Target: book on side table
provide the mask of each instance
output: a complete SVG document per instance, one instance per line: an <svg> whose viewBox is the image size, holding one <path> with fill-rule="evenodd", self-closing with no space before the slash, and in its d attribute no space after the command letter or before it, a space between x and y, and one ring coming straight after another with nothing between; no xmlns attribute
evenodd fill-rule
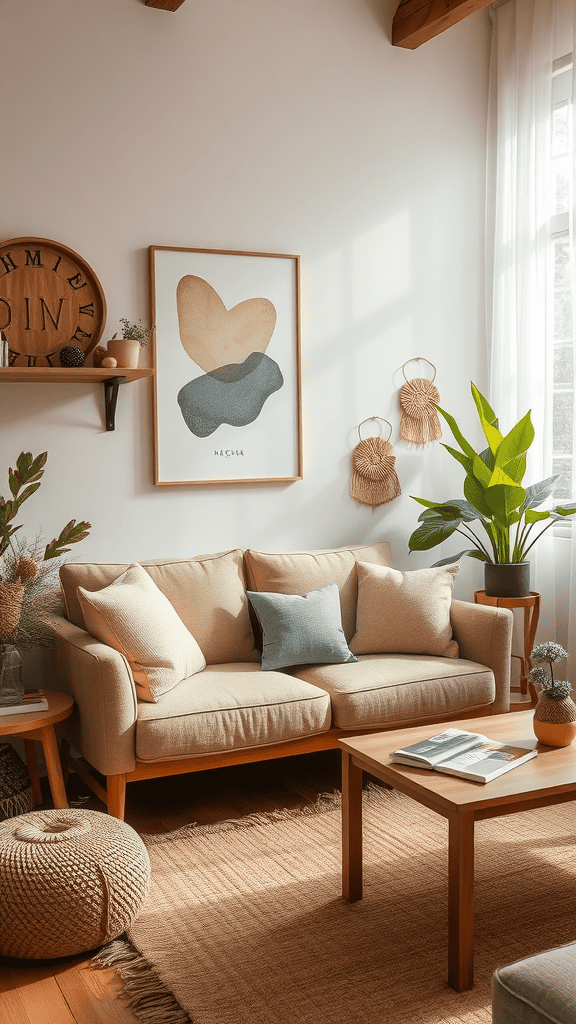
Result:
<svg viewBox="0 0 576 1024"><path fill-rule="evenodd" d="M536 750L524 747L518 747L488 739L485 735L454 729L448 729L432 737L394 751L391 756L391 761L417 767L439 771L482 783L486 783L538 755Z"/></svg>
<svg viewBox="0 0 576 1024"><path fill-rule="evenodd" d="M19 714L48 710L49 706L48 701L44 694L43 690L35 690L24 694L16 704L6 705L0 705L0 716Z"/></svg>

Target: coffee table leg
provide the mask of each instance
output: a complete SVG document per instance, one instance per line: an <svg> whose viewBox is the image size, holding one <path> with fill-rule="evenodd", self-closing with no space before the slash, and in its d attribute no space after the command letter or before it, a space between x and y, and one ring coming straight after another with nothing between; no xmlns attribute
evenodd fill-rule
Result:
<svg viewBox="0 0 576 1024"><path fill-rule="evenodd" d="M473 985L474 921L474 817L472 812L455 814L449 818L449 880L448 965L448 984L458 992L471 989Z"/></svg>
<svg viewBox="0 0 576 1024"><path fill-rule="evenodd" d="M343 749L342 755L342 897L350 903L362 898L362 769L353 763L352 756Z"/></svg>

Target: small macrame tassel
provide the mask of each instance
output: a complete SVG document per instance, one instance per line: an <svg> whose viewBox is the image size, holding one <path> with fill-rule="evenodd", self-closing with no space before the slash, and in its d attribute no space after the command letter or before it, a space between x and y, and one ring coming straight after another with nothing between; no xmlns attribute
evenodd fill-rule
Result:
<svg viewBox="0 0 576 1024"><path fill-rule="evenodd" d="M434 403L439 403L440 397L438 390L433 382L436 375L436 369L429 360L423 359L434 369L434 376L431 380L427 378L420 378L407 379L404 370L406 363L402 367L406 383L399 390L399 401L401 409L401 418L399 428L399 436L402 441L418 445L426 445L442 436L441 426ZM418 361L424 357L416 357L416 360L408 360L407 362Z"/></svg>
<svg viewBox="0 0 576 1024"><path fill-rule="evenodd" d="M374 508L391 501L402 493L395 469L396 458L390 442L379 437L372 436L358 442L353 452L353 471L350 490L351 495L357 502Z"/></svg>

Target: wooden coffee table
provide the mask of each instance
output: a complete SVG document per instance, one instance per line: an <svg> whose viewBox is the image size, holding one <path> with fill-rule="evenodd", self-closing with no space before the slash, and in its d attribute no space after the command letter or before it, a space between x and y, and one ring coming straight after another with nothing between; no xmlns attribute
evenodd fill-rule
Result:
<svg viewBox="0 0 576 1024"><path fill-rule="evenodd" d="M342 894L349 903L362 898L362 774L364 770L449 820L448 861L449 917L448 924L448 984L459 992L473 988L474 898L474 825L476 821L569 801L576 799L576 744L563 748L551 748L538 743L532 729L533 712L527 711L388 732L346 738L339 741L342 751L342 828L343 852ZM444 728L459 728L484 734L491 739L537 749L538 756L486 784L472 782L434 771L390 763L391 751L442 732Z"/></svg>

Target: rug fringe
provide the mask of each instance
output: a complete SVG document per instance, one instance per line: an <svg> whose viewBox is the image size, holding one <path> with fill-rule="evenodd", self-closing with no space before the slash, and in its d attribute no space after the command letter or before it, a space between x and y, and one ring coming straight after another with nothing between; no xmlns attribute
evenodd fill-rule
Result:
<svg viewBox="0 0 576 1024"><path fill-rule="evenodd" d="M124 983L122 998L126 1005L131 1008L142 1024L192 1024L192 1019L176 1000L174 996L164 984L152 964L135 949L128 941L121 938L108 943L91 959L91 965L99 969L112 967L122 979Z"/></svg>
<svg viewBox="0 0 576 1024"><path fill-rule="evenodd" d="M167 833L149 834L139 833L146 846L170 842L176 839L186 838L193 834L198 836L265 825L300 817L333 811L341 806L341 791L335 790L331 792L325 792L318 795L314 803L292 808L282 808L265 812L254 812L239 818L223 820L215 823L199 825L193 822ZM393 792L369 781L364 788L364 794L367 799L392 797Z"/></svg>
<svg viewBox="0 0 576 1024"><path fill-rule="evenodd" d="M228 831L275 823L284 820L331 811L340 806L341 798L340 792L336 790L332 793L323 793L318 795L314 804L304 805L294 808L285 808L264 812L255 812L236 819L227 819L214 823L200 825L193 822L183 826L169 833L151 834L140 833L142 839L146 845L168 842L181 838L185 838L191 834L198 835L206 835L224 831Z"/></svg>

